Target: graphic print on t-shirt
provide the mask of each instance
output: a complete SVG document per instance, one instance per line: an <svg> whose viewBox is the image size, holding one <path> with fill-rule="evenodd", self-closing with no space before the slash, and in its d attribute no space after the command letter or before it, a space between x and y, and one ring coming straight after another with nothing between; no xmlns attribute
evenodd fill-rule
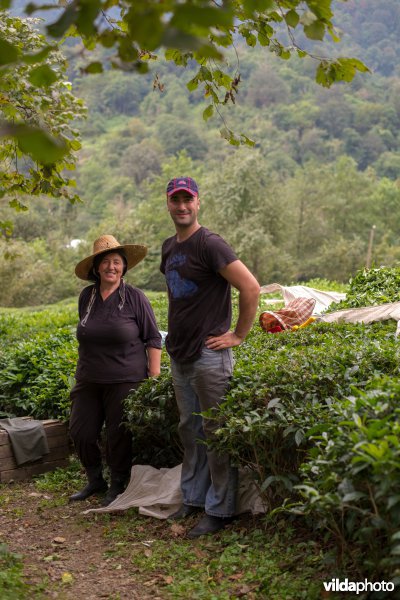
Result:
<svg viewBox="0 0 400 600"><path fill-rule="evenodd" d="M193 295L197 292L198 288L197 284L191 280L182 278L176 268L185 264L187 256L179 253L166 260L166 270L165 274L168 287L173 298L177 299L189 297Z"/></svg>

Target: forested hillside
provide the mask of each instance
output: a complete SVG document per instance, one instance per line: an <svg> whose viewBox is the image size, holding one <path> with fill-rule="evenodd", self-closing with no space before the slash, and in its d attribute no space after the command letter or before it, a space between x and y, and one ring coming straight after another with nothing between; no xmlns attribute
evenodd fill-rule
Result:
<svg viewBox="0 0 400 600"><path fill-rule="evenodd" d="M371 73L357 76L351 84L337 84L328 90L314 83L314 61L297 59L283 60L264 48L243 46L239 41L234 53L227 58L232 73L241 74L235 104L230 102L206 122L201 118L206 105L199 90L187 91L191 73L160 60L150 66L150 74L142 75L114 70L94 75L82 74L86 54L77 40L69 40L62 50L69 62L68 73L75 94L84 99L88 109L87 119L75 125L81 130L82 146L76 171L77 191L83 203L75 204L43 197L27 198L28 212L15 213L2 199L0 220L12 219L15 228L9 238L0 242L7 259L1 265L0 306L24 306L56 301L74 295L81 286L72 272L76 262L90 251L93 239L102 233L111 233L124 242L146 243L150 254L128 277L147 289L163 289L163 282L158 270L161 240L174 232L165 207L165 187L169 177L186 174L196 177L200 186L202 224L222 233L263 284L277 281L283 284L318 277L346 282L365 261L371 228L375 226L373 264L392 266L400 261L400 126L400 81L399 60L400 4L396 1L353 0L336 5L336 25L343 38L339 45L324 45L324 52L356 56L370 67ZM254 148L230 146L219 134L224 125L238 133L244 133L256 143ZM74 239L84 240L76 249L69 243ZM313 51L322 52L319 43Z"/></svg>

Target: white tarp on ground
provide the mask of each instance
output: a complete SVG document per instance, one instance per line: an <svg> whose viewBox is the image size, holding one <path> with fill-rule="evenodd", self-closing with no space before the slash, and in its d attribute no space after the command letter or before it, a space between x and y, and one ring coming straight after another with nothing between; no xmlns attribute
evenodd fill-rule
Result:
<svg viewBox="0 0 400 600"><path fill-rule="evenodd" d="M124 493L119 496L110 504L106 507L84 511L84 515L92 512L101 513L123 511L136 506L139 510L139 514L165 520L174 512L179 509L182 503L182 497L180 487L181 465L168 469L157 469L148 465L136 465L132 467L130 481ZM237 504L237 514L249 512L253 514L259 514L266 511L256 485L249 472L245 470L239 470L239 486Z"/></svg>
<svg viewBox="0 0 400 600"><path fill-rule="evenodd" d="M319 290L305 286L297 285L299 286L283 286L277 283L274 283L262 286L260 289L260 293L264 293L266 294L278 292L282 293L285 305L297 298L311 298L316 300L315 310L315 314L321 314L328 306L334 302L338 302L346 298L346 294L335 292L328 292Z"/></svg>
<svg viewBox="0 0 400 600"><path fill-rule="evenodd" d="M400 302L396 302L394 303L388 303L376 306L358 308L356 309L345 309L320 316L320 320L324 322L338 322L361 323L369 324L373 322L389 320L391 319L397 321L396 338L400 332Z"/></svg>

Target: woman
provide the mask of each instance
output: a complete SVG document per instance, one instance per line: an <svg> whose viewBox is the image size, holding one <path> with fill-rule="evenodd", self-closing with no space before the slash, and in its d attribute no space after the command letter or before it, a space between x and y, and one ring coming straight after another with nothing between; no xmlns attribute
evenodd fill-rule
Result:
<svg viewBox="0 0 400 600"><path fill-rule="evenodd" d="M129 479L132 461L132 436L123 423L123 402L131 390L139 385L145 378L157 376L160 372L161 338L151 306L144 293L123 281L123 275L145 257L147 250L146 246L128 244L122 245L111 235L103 235L94 242L92 254L78 263L74 271L80 279L95 281L94 285L83 288L79 298L79 322L77 332L79 357L76 372L76 384L71 392L72 407L70 421L70 434L79 458L87 473L88 483L83 489L71 496L72 501L83 500L96 493L107 492L102 505L106 506L123 492ZM109 488L103 476L102 460L98 441L104 422L106 429L106 460L111 474L111 483Z"/></svg>

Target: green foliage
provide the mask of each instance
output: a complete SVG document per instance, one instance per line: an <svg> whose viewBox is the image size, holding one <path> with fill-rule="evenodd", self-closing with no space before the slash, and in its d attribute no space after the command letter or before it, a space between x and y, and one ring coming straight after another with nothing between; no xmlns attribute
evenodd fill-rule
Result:
<svg viewBox="0 0 400 600"><path fill-rule="evenodd" d="M400 302L400 268L396 267L392 268L380 267L382 268L361 269L350 280L346 298L338 303L331 304L326 312L330 312L348 308L355 308L378 305L386 303Z"/></svg>
<svg viewBox="0 0 400 600"><path fill-rule="evenodd" d="M316 81L325 87L329 87L336 81L344 81L348 82L352 81L357 71L362 72L368 72L369 70L362 62L356 59L348 59L340 58L336 61L322 61L317 70Z"/></svg>
<svg viewBox="0 0 400 600"><path fill-rule="evenodd" d="M177 429L179 418L169 367L164 363L161 376L155 379L150 379L142 383L140 387L131 393L125 402L127 424L133 435L134 463L149 464L156 467L171 467L182 462L182 450Z"/></svg>
<svg viewBox="0 0 400 600"><path fill-rule="evenodd" d="M219 446L230 452L240 466L249 466L254 470L263 489L267 490L267 496L282 498L285 489L290 491L298 478L298 467L304 459L308 445L306 431L330 418L330 404L349 395L354 386L363 387L368 380L378 373L393 373L398 371L397 357L394 351L395 342L393 329L391 325L374 324L370 326L319 323L301 331L272 335L256 330L237 351L235 369L231 387L221 411L225 423L219 432Z"/></svg>
<svg viewBox="0 0 400 600"><path fill-rule="evenodd" d="M313 0L281 0L278 6L270 0L256 3L243 0L225 2L221 5L211 5L203 0L171 0L166 3L155 3L151 0L135 3L101 2L97 0L77 0L73 5L59 6L61 14L45 26L49 37L60 39L68 35L78 35L92 52L99 47L108 50L103 59L98 54L81 69L87 73L101 73L104 69L103 63L110 63L115 68L147 74L150 62L157 62L160 49L164 49L167 60L182 68L195 65L196 73L189 78L188 87L191 92L200 85L207 102L211 102L203 114L205 119L211 118L214 107L218 113L220 107L229 103L235 104L240 82L239 63L233 72L221 70L227 48L236 48L238 39L251 49L258 44L286 61L292 56L298 57L311 56L318 64L316 81L328 87L336 81L351 81L357 72L369 71L359 59L342 58L329 60L319 58L295 39L295 31L300 30L309 40L322 40L328 35L335 42L339 40L333 29L332 0L326 0L317 3ZM1 40L4 65L13 65L20 57L20 48L12 38ZM251 146L255 143L245 133L235 134L228 126L221 128L221 136L234 146ZM49 86L56 74L49 66L43 70L39 65L30 79ZM25 11L29 14L46 7L30 3ZM48 58L42 51L41 60ZM117 5L118 17L114 14Z"/></svg>
<svg viewBox="0 0 400 600"><path fill-rule="evenodd" d="M77 298L54 305L37 307L34 309L0 309L0 334L3 340L1 350L10 350L15 343L32 340L37 334L45 334L50 335L56 333L58 330L71 328L75 326L77 322Z"/></svg>
<svg viewBox="0 0 400 600"><path fill-rule="evenodd" d="M72 492L81 486L86 477L83 474L83 469L81 464L75 456L70 456L70 461L68 466L64 468L58 468L54 470L40 475L35 478L35 485L36 489L53 494L58 493L68 497Z"/></svg>
<svg viewBox="0 0 400 600"><path fill-rule="evenodd" d="M370 226L376 225L372 264L393 266L399 263L400 189L396 181L399 149L400 95L397 77L384 78L377 72L367 78L358 77L352 84L328 89L314 86L311 63L293 58L287 62L239 42L235 46L239 56L241 80L234 108L230 103L219 107L227 135L244 129L257 148L229 147L217 135L222 124L212 119L203 124L202 84L188 96L185 81L195 79L198 67L190 60L184 70L159 57L153 64L156 74L138 77L135 73L110 69L99 75L82 76L86 50L71 37L63 49L70 63L68 74L74 89L88 104L89 118L82 126L84 140L77 169L77 192L84 203L77 205L27 195L13 204L21 213L2 205L0 212L0 231L12 239L0 248L6 259L0 266L0 306L20 306L52 302L77 294L80 286L73 273L75 263L88 252L96 236L108 231L122 240L148 244L149 255L130 276L137 285L158 291L166 287L159 270L161 242L174 231L165 207L165 184L177 172L195 175L201 187L201 223L223 234L263 284L275 281L284 284L318 278L346 282L365 264ZM337 21L361 41L357 18L350 4L338 5ZM349 34L339 49L341 56L361 49ZM112 50L96 48L92 57L104 61ZM227 65L236 70L236 53L226 50ZM174 136L177 117L185 126L185 135ZM73 237L84 241L76 251L68 246ZM182 143L190 153L191 160L183 160ZM389 36L390 20L380 14ZM371 0L366 0L372 15L376 10ZM207 77L207 64L201 73Z"/></svg>
<svg viewBox="0 0 400 600"><path fill-rule="evenodd" d="M255 328L245 342L235 350L236 365L229 392L216 418L222 421L215 444L220 451L229 452L237 464L252 470L268 509L288 510L307 516L316 529L329 532L335 539L345 560L350 559L355 569L359 568L369 576L382 575L392 578L397 567L399 475L398 412L397 401L400 378L398 350L392 322L367 325L316 323L301 331L272 335ZM129 423L142 445L146 437L156 440L156 448L164 438L167 454L157 453L157 465L170 465L171 430L175 436L177 422L169 373L166 369L161 379L148 382L131 396L127 403ZM142 439L140 426L146 427Z"/></svg>
<svg viewBox="0 0 400 600"><path fill-rule="evenodd" d="M333 292L346 293L348 289L348 284L344 284L329 280L321 278L314 278L316 279L311 279L307 281L307 287L309 287L323 291L329 291Z"/></svg>
<svg viewBox="0 0 400 600"><path fill-rule="evenodd" d="M78 250L68 247L55 247L42 239L35 238L31 243L20 240L0 240L0 251L5 257L1 270L3 285L0 291L0 304L9 307L21 307L29 305L50 304L73 296L77 297L83 285L78 280L73 274L73 269L78 260ZM34 220L29 216L26 223L29 231L29 224L35 225ZM21 222L17 217L14 228L19 229Z"/></svg>
<svg viewBox="0 0 400 600"><path fill-rule="evenodd" d="M169 120L161 119L157 127L160 139L166 153L171 155L175 155L184 150L192 159L197 160L203 159L207 150L207 145L196 128L189 123L184 122L177 116L175 117L171 115Z"/></svg>
<svg viewBox="0 0 400 600"><path fill-rule="evenodd" d="M0 355L0 412L12 416L21 416L30 415L40 419L53 418L67 419L69 412L69 391L74 382L73 377L77 359L77 349L75 337L75 327L77 319L76 307L59 305L31 312L13 310L0 312L0 331L3 343Z"/></svg>
<svg viewBox="0 0 400 600"><path fill-rule="evenodd" d="M81 146L73 121L85 114L82 102L71 94L71 84L65 81L66 64L56 45L47 45L45 37L33 28L39 24L33 19L23 20L0 11L0 41L2 45L2 67L0 71L0 81L2 92L0 96L0 198L6 197L15 208L25 208L18 198L26 194L33 195L47 194L59 198L66 198L73 202L79 199L75 191L75 181L65 174L66 169L71 170L75 168L76 152Z"/></svg>
<svg viewBox="0 0 400 600"><path fill-rule="evenodd" d="M398 398L400 391L400 381L398 376L394 379L388 377L372 380L364 390L355 389L353 394L330 407L330 416L321 427L316 426L308 436L313 445L308 460L302 464L302 483L298 488L304 500L292 510L310 516L317 525L330 529L340 546L350 549L357 562L372 575L389 574L391 580L398 581L394 576L400 564L400 473L399 414Z"/></svg>
<svg viewBox="0 0 400 600"><path fill-rule="evenodd" d="M5 543L0 543L0 593L2 600L22 600L32 593L30 586L24 581L23 574L23 565L21 556L9 551Z"/></svg>
<svg viewBox="0 0 400 600"><path fill-rule="evenodd" d="M0 381L2 409L5 413L15 416L30 415L38 419L55 418L65 420L70 410L69 392L74 382L73 377L77 359L77 353L75 336L69 329L61 330L56 333L37 333L34 339L20 342L0 355Z"/></svg>
<svg viewBox="0 0 400 600"><path fill-rule="evenodd" d="M343 20L341 29L345 32L351 32L354 43L360 45L362 55L373 71L379 71L387 76L391 75L395 72L399 59L399 49L396 43L398 31L397 25L400 14L400 7L397 0L386 0L384 4L369 1L365 2L350 3L346 6L347 18ZM354 26L357 19L357 27Z"/></svg>
<svg viewBox="0 0 400 600"><path fill-rule="evenodd" d="M399 358L393 323L375 323L369 326L344 324L315 324L300 332L274 335L254 333L238 354L231 389L220 411L225 423L219 430L218 448L231 453L239 465L251 467L257 476L262 494L270 507L281 506L284 498L294 511L309 515L314 526L332 532L345 556L350 556L355 565L371 575L384 574L392 578L397 564L395 554L398 526L396 498L398 498L398 388L400 379ZM300 508L294 502L299 492L305 499Z"/></svg>
<svg viewBox="0 0 400 600"><path fill-rule="evenodd" d="M355 569L361 568L365 576L381 575L393 577L397 565L400 514L398 510L399 414L397 403L400 381L399 356L393 322L369 324L329 324L320 322L295 332L267 334L256 325L244 343L235 350L236 363L230 388L217 416L221 423L214 443L221 451L230 453L237 465L251 469L269 511L289 510L306 517L316 527L333 535L345 557L350 558ZM0 327L5 344L0 356L1 409L16 415L29 413L39 417L68 417L68 392L76 360L76 343L71 326L77 319L71 306L58 306L38 311L9 310L1 312ZM134 436L135 461L160 467L176 465L181 459L182 451L177 433L178 417L167 357L164 351L162 376L144 382L126 401L126 421ZM162 329L166 322L166 295L149 294ZM44 485L59 485L58 477Z"/></svg>

